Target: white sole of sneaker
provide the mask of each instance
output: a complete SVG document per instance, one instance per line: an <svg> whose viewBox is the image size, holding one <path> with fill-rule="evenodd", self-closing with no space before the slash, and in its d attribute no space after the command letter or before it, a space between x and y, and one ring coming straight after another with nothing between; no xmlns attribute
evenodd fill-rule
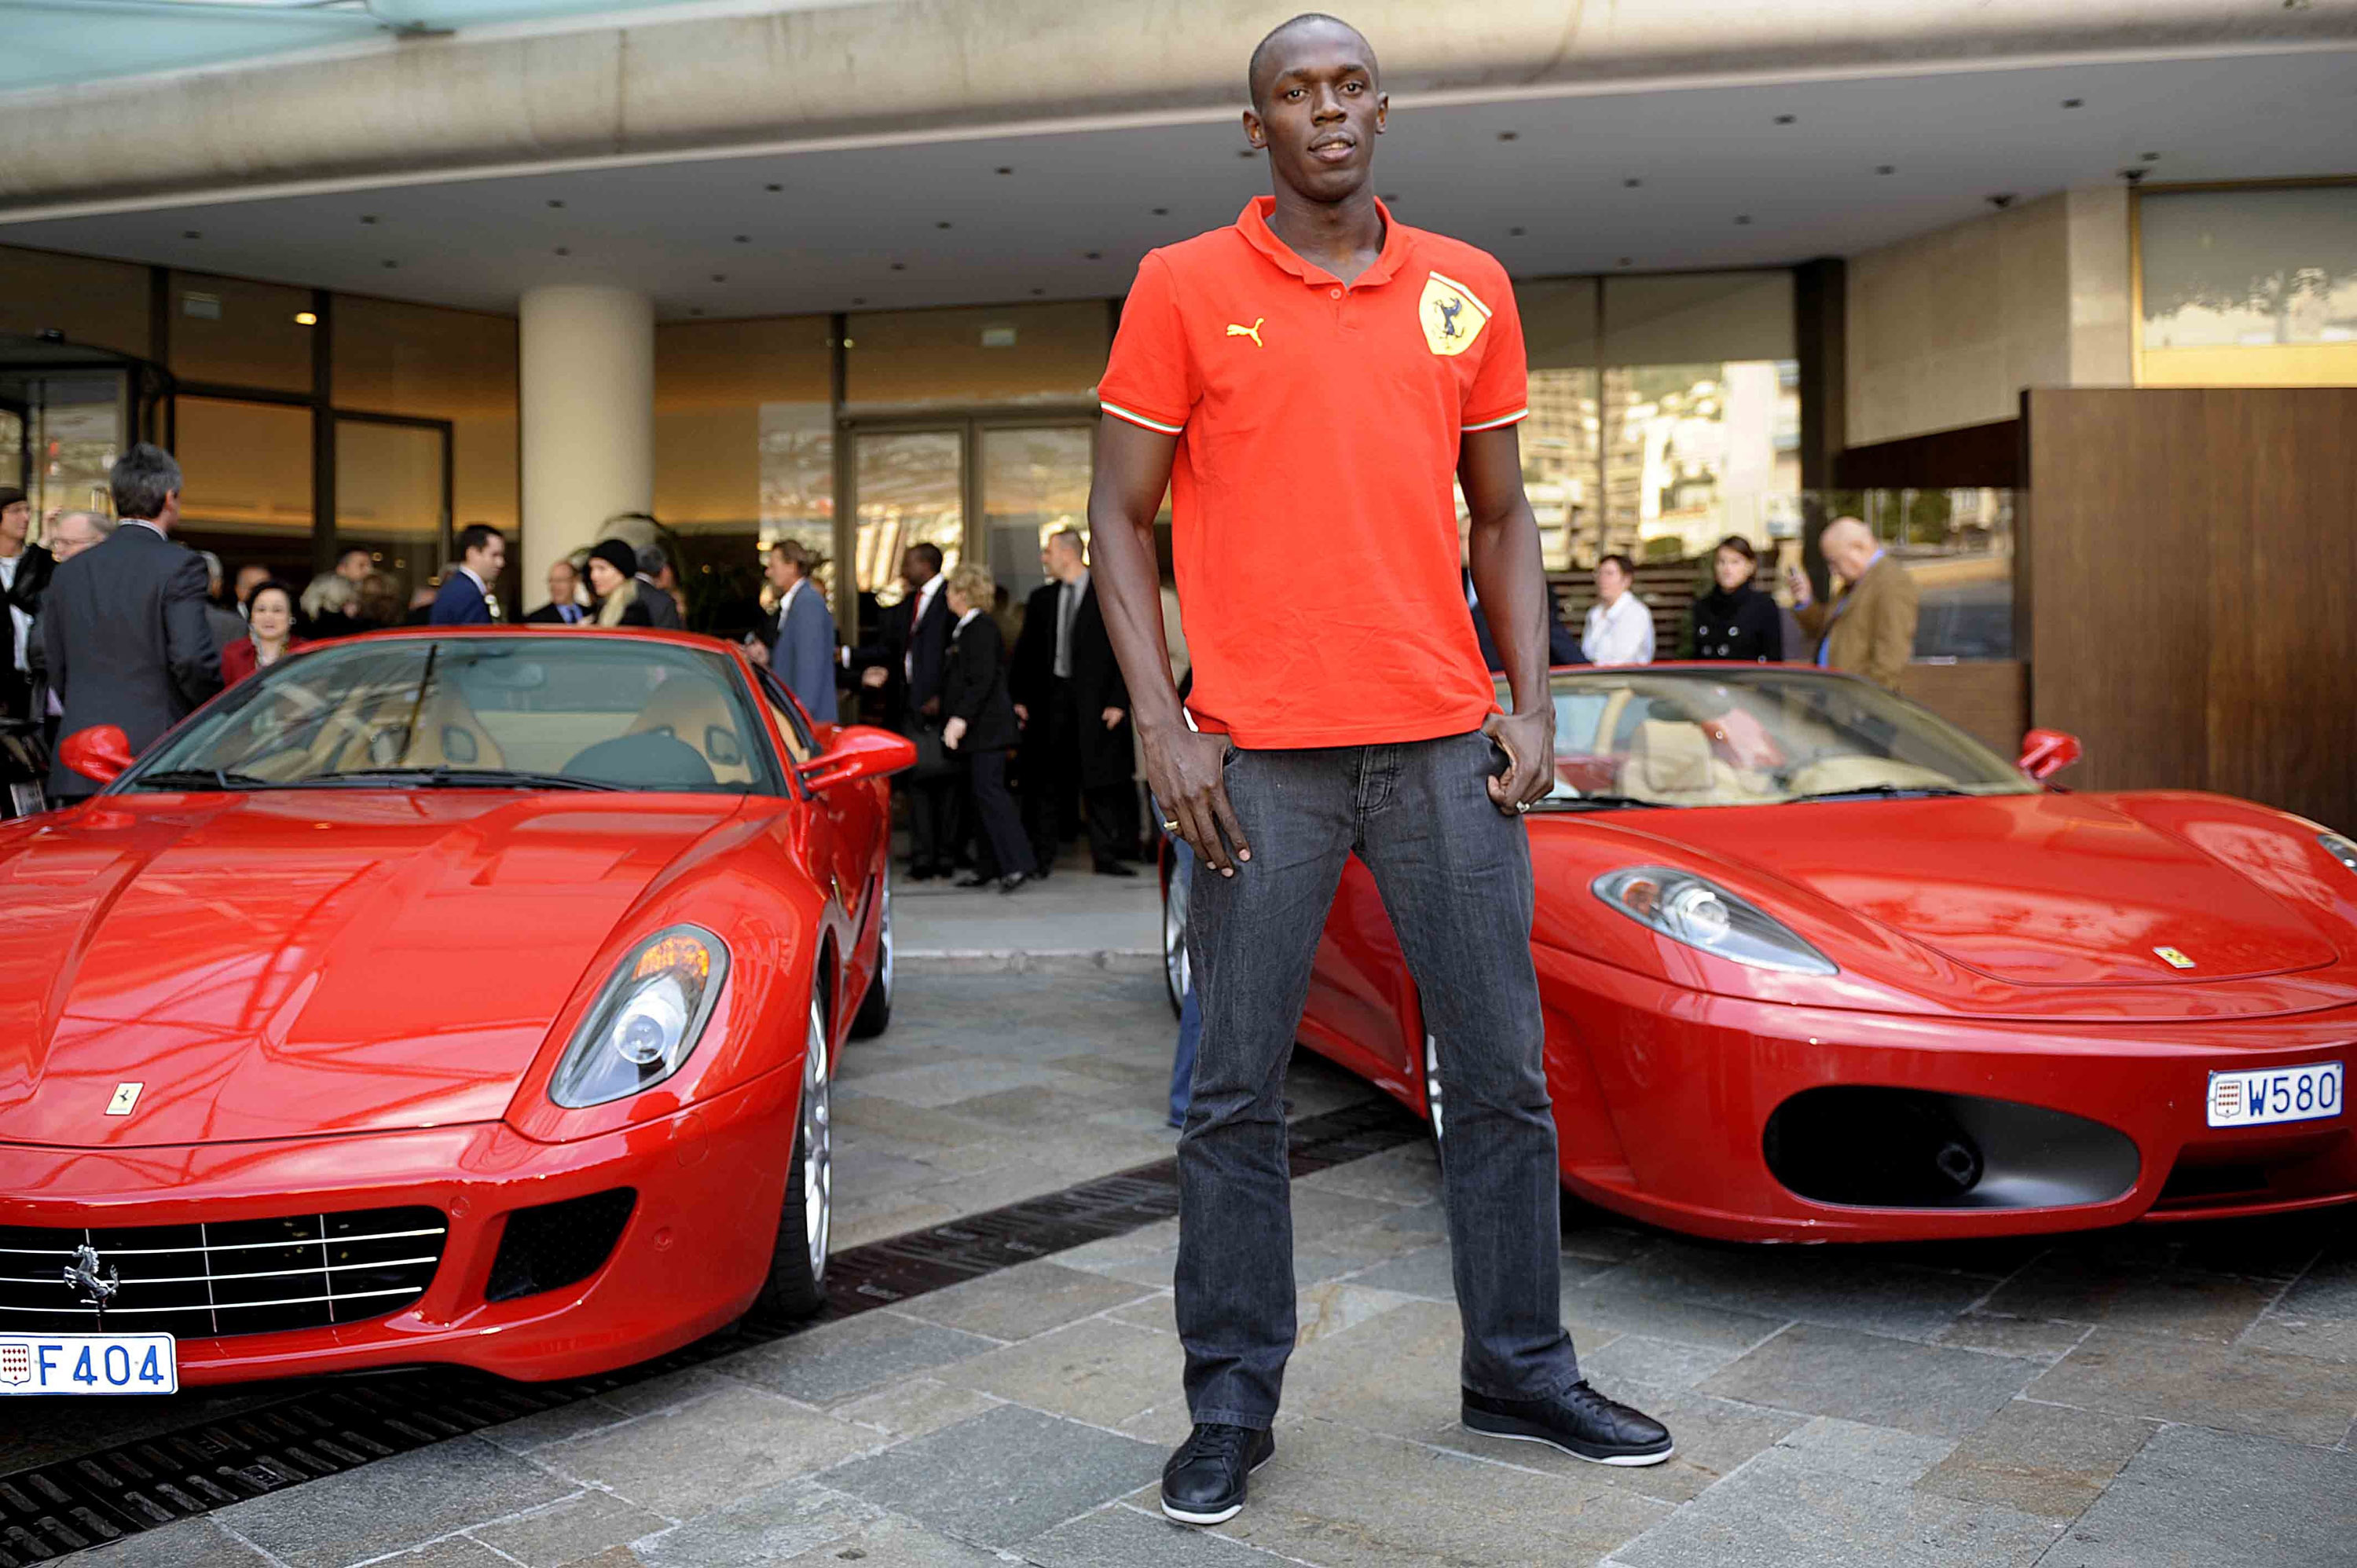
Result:
<svg viewBox="0 0 2357 1568"><path fill-rule="evenodd" d="M1242 1501L1222 1510L1205 1513L1195 1513L1176 1509L1165 1498L1160 1501L1161 1511L1168 1518L1176 1521L1197 1526L1211 1526L1225 1522L1240 1514L1245 1504ZM1255 1474L1273 1461L1275 1455L1274 1451L1253 1466L1246 1474Z"/></svg>
<svg viewBox="0 0 2357 1568"><path fill-rule="evenodd" d="M1598 1456L1586 1454L1554 1440L1532 1434L1493 1432L1461 1423L1465 1430L1499 1440L1534 1443L1587 1462L1621 1467L1646 1467L1663 1463L1675 1455L1674 1444L1656 1454Z"/></svg>

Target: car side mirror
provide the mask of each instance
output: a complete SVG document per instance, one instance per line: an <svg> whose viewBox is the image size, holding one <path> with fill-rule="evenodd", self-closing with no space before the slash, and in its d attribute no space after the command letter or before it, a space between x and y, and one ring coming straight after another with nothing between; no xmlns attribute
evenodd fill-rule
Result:
<svg viewBox="0 0 2357 1568"><path fill-rule="evenodd" d="M2020 770L2033 779L2041 781L2081 760L2083 749L2079 738L2064 731L2033 727L2023 738L2018 764Z"/></svg>
<svg viewBox="0 0 2357 1568"><path fill-rule="evenodd" d="M919 758L914 742L902 736L873 725L845 725L836 732L826 750L797 769L806 785L813 789L823 789L856 779L885 777L912 768Z"/></svg>
<svg viewBox="0 0 2357 1568"><path fill-rule="evenodd" d="M60 741L58 757L69 769L103 784L111 783L131 767L135 758L124 731L117 725L102 725L75 732Z"/></svg>

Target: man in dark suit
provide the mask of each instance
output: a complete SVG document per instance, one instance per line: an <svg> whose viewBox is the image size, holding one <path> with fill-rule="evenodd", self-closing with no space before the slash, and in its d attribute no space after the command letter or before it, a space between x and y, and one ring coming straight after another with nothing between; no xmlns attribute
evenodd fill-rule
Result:
<svg viewBox="0 0 2357 1568"><path fill-rule="evenodd" d="M1487 617L1473 585L1469 567L1460 572L1461 582L1480 647L1486 666L1492 673L1501 673L1507 669L1491 632ZM1555 615L1552 592L1547 595L1547 628L1550 666L1574 665L1587 662L1577 639Z"/></svg>
<svg viewBox="0 0 2357 1568"><path fill-rule="evenodd" d="M480 522L467 525L459 533L460 565L447 577L438 593L430 616L430 625L492 624L503 619L494 585L504 565L506 552L504 537L499 529Z"/></svg>
<svg viewBox="0 0 2357 1568"><path fill-rule="evenodd" d="M30 639L33 618L55 565L54 558L42 546L27 542L32 507L21 489L0 487L0 596L7 605L7 657L0 660L0 714L19 720L36 716L31 701L34 686Z"/></svg>
<svg viewBox="0 0 2357 1568"><path fill-rule="evenodd" d="M887 722L920 744L920 762L909 777L911 847L909 875L920 882L952 871L960 842L959 781L953 768L930 762L942 722L940 692L952 621L941 594L942 554L938 546L922 542L904 551L900 573L906 591L900 602L881 611L878 643L844 650L840 660L845 668L860 670L863 686L885 690Z"/></svg>
<svg viewBox="0 0 2357 1568"><path fill-rule="evenodd" d="M659 544L650 544L636 548L637 570L635 577L638 585L637 601L647 607L651 625L659 629L684 630L684 624L673 589L677 580L667 554Z"/></svg>
<svg viewBox="0 0 2357 1568"><path fill-rule="evenodd" d="M122 728L135 754L148 747L172 725L222 688L220 655L204 614L209 575L199 558L167 537L178 516L181 471L171 456L151 444L135 444L113 466L109 478L121 521L105 542L83 551L59 567L42 601L41 622L48 676L63 702L62 736L109 724ZM55 762L48 790L54 800L70 801L94 794L100 783Z"/></svg>
<svg viewBox="0 0 2357 1568"><path fill-rule="evenodd" d="M1031 595L1010 673L1010 688L1026 726L1023 775L1027 817L1037 861L1043 874L1072 831L1075 800L1083 800L1093 869L1099 875L1130 876L1135 873L1121 860L1121 847L1136 835L1125 832L1135 761L1128 715L1129 698L1090 577L1082 535L1069 529L1050 537L1041 555L1052 581Z"/></svg>
<svg viewBox="0 0 2357 1568"><path fill-rule="evenodd" d="M588 612L578 604L578 572L569 559L560 558L550 565L546 576L549 602L527 614L524 618L527 623L578 625L588 619Z"/></svg>

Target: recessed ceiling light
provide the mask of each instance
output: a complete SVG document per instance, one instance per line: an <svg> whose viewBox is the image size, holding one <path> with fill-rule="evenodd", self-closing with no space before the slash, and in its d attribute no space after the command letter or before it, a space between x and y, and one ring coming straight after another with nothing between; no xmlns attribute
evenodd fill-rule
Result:
<svg viewBox="0 0 2357 1568"><path fill-rule="evenodd" d="M359 221L364 225L373 225L379 222L378 215L367 214L360 217Z"/></svg>
<svg viewBox="0 0 2357 1568"><path fill-rule="evenodd" d="M1619 258L1616 264L1620 266L1629 266L1632 264L1633 258L1623 256Z"/></svg>
<svg viewBox="0 0 2357 1568"><path fill-rule="evenodd" d="M949 220L937 220L936 225L937 230L945 231L952 229L952 225Z"/></svg>
<svg viewBox="0 0 2357 1568"><path fill-rule="evenodd" d="M703 307L690 307L689 314L693 317L701 317L705 314Z"/></svg>
<svg viewBox="0 0 2357 1568"><path fill-rule="evenodd" d="M1753 220L1748 215L1738 215L1733 220L1737 225L1749 225Z"/></svg>
<svg viewBox="0 0 2357 1568"><path fill-rule="evenodd" d="M1168 216L1170 209L1164 207L1158 207L1151 209L1154 216Z"/></svg>
<svg viewBox="0 0 2357 1568"><path fill-rule="evenodd" d="M855 306L865 306L867 302L866 296L853 296L850 303Z"/></svg>
<svg viewBox="0 0 2357 1568"><path fill-rule="evenodd" d="M2061 106L2066 109L2074 109L2083 106L2083 99L2074 97L2061 101Z"/></svg>
<svg viewBox="0 0 2357 1568"><path fill-rule="evenodd" d="M1510 228L1508 231L1511 236L1519 237L1524 235L1526 231L1523 227L1517 226Z"/></svg>
<svg viewBox="0 0 2357 1568"><path fill-rule="evenodd" d="M1631 177L1626 177L1622 182L1625 188L1637 188L1641 187L1643 183L1642 178Z"/></svg>
<svg viewBox="0 0 2357 1568"><path fill-rule="evenodd" d="M1030 292L1034 296L1044 295L1046 291L1043 287L1033 287Z"/></svg>
<svg viewBox="0 0 2357 1568"><path fill-rule="evenodd" d="M2158 151L2147 151L2140 155L2141 160L2148 163L2160 161L2162 155Z"/></svg>
<svg viewBox="0 0 2357 1568"><path fill-rule="evenodd" d="M1895 166L1887 164L1877 166L1876 173L1882 176L1888 176L1895 173Z"/></svg>
<svg viewBox="0 0 2357 1568"><path fill-rule="evenodd" d="M201 238L200 231L190 230L182 231L181 237L185 240L198 240Z"/></svg>
<svg viewBox="0 0 2357 1568"><path fill-rule="evenodd" d="M765 185L765 190L771 193L780 192L784 188L781 183L770 183Z"/></svg>
<svg viewBox="0 0 2357 1568"><path fill-rule="evenodd" d="M1402 199L1397 193L1386 193L1381 198L1386 204L1394 205L1398 204Z"/></svg>
<svg viewBox="0 0 2357 1568"><path fill-rule="evenodd" d="M560 246L554 248L554 253L559 256L568 256L571 252L569 247Z"/></svg>
<svg viewBox="0 0 2357 1568"><path fill-rule="evenodd" d="M726 283L727 274L712 274L709 280L716 284Z"/></svg>
<svg viewBox="0 0 2357 1568"><path fill-rule="evenodd" d="M316 313L308 311L296 312L293 318L296 325L306 327L316 326L317 321Z"/></svg>
<svg viewBox="0 0 2357 1568"><path fill-rule="evenodd" d="M889 263L889 270L899 272L906 270L906 263L893 262Z"/></svg>
<svg viewBox="0 0 2357 1568"><path fill-rule="evenodd" d="M1010 176L1015 172L1011 166L997 166L995 172L1000 176Z"/></svg>
<svg viewBox="0 0 2357 1568"><path fill-rule="evenodd" d="M1083 252L1084 259L1094 261L1101 260L1103 255L1101 251L1091 250Z"/></svg>
<svg viewBox="0 0 2357 1568"><path fill-rule="evenodd" d="M1497 134L1497 139L1501 142L1512 142L1518 139L1519 133L1512 131L1504 131Z"/></svg>
<svg viewBox="0 0 2357 1568"><path fill-rule="evenodd" d="M1788 125L1796 123L1797 116L1791 113L1783 113L1774 116L1774 124L1781 125Z"/></svg>
<svg viewBox="0 0 2357 1568"><path fill-rule="evenodd" d="M391 259L384 259L381 263L383 268L389 270L397 268L398 264L397 261Z"/></svg>
<svg viewBox="0 0 2357 1568"><path fill-rule="evenodd" d="M751 236L740 234L734 237L736 243L743 244L751 242Z"/></svg>
<svg viewBox="0 0 2357 1568"><path fill-rule="evenodd" d="M551 209L563 209L565 205L565 199L552 199L546 201L546 206Z"/></svg>

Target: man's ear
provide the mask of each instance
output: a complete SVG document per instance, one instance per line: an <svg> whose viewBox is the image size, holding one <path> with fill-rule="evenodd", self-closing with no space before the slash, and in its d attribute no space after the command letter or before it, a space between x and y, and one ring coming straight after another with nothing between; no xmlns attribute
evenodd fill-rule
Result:
<svg viewBox="0 0 2357 1568"><path fill-rule="evenodd" d="M1242 113L1242 124L1246 141L1251 147L1257 150L1265 150L1266 144L1265 131L1262 120L1254 110L1247 109Z"/></svg>
<svg viewBox="0 0 2357 1568"><path fill-rule="evenodd" d="M1379 134L1383 134L1387 126L1388 104L1388 93L1379 93L1375 120L1375 132Z"/></svg>

